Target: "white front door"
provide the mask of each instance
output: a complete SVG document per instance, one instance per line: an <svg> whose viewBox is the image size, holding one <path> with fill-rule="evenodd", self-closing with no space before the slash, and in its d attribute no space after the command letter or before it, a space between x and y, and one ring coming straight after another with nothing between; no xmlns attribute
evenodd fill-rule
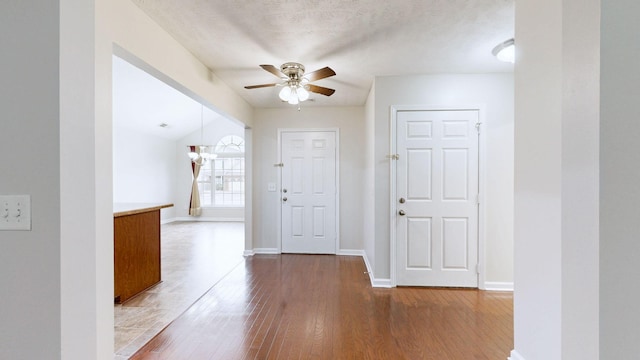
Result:
<svg viewBox="0 0 640 360"><path fill-rule="evenodd" d="M418 111L398 111L396 118L396 146L398 157L396 164L396 285L419 286L478 287L477 267L478 259L478 130L478 110L442 111L422 110Z"/></svg>
<svg viewBox="0 0 640 360"><path fill-rule="evenodd" d="M281 170L281 221L282 253L293 253L336 254L337 223L336 214L337 199L336 158L336 131L281 131L280 136Z"/></svg>

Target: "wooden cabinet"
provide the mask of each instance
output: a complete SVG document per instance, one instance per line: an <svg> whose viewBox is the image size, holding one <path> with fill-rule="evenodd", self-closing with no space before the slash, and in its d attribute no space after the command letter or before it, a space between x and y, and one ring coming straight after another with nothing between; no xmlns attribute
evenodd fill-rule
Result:
<svg viewBox="0 0 640 360"><path fill-rule="evenodd" d="M114 244L114 299L116 303L121 303L127 300L161 281L160 218L160 208L174 206L170 204L152 206L148 204L132 205L116 204L114 208Z"/></svg>

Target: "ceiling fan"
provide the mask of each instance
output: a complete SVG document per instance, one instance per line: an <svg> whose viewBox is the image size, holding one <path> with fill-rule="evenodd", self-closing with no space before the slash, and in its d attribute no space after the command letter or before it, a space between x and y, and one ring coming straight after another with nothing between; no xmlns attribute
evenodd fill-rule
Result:
<svg viewBox="0 0 640 360"><path fill-rule="evenodd" d="M301 64L294 62L288 62L281 65L280 70L272 65L260 65L260 67L278 77L283 81L280 83L274 83L257 85L245 86L246 89L252 89L279 86L283 87L279 94L280 99L294 105L309 98L309 91L327 96L331 96L336 90L311 84L311 82L330 77L336 75L335 71L327 67L305 74L305 67Z"/></svg>

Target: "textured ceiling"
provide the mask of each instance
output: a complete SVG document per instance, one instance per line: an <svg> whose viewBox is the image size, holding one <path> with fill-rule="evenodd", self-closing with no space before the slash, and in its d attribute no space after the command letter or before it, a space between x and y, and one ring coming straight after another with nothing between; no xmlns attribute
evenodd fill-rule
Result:
<svg viewBox="0 0 640 360"><path fill-rule="evenodd" d="M315 84L336 89L336 93L330 97L312 93L312 101L303 106L339 106L364 104L373 80L374 76L438 73L470 73L509 72L514 69L512 65L499 62L491 54L492 47L513 36L514 22L514 0L262 0L131 0L136 4L188 49L234 90L255 107L291 106L278 101L277 92L280 88L244 89L245 85L269 83L279 81L273 75L259 68L258 64L272 64L279 68L282 63L292 61L303 63L309 72L328 65L338 74L330 78L319 80Z"/></svg>

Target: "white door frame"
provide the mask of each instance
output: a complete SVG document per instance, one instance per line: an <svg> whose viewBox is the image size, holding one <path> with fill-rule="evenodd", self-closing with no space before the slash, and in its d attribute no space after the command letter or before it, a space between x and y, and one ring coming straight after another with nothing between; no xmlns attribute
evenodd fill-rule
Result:
<svg viewBox="0 0 640 360"><path fill-rule="evenodd" d="M484 198L486 191L485 185L486 181L485 175L486 149L485 111L483 105L452 106L450 105L443 106L433 105L395 105L390 107L390 154L389 158L390 164L390 211L389 215L390 233L390 279L392 288L397 286L396 269L397 260L396 215L398 209L396 187L396 163L392 155L397 154L396 134L397 118L398 111L452 111L469 110L478 111L478 118L481 125L479 135L479 161L478 168L479 194L478 221L478 288L482 290L486 289L485 282L485 268L484 266L486 257L485 252L485 224L486 202Z"/></svg>
<svg viewBox="0 0 640 360"><path fill-rule="evenodd" d="M278 163L273 166L277 166L282 163L282 157L281 148L282 142L281 135L285 132L331 132L335 133L335 158L335 187L336 191L335 200L336 201L335 208L336 243L335 252L337 255L340 251L340 225L339 221L340 217L340 190L339 181L340 177L339 173L340 163L339 128L277 128L277 155ZM279 166L277 173L278 210L277 213L277 251L280 255L282 252L282 200L282 172Z"/></svg>

